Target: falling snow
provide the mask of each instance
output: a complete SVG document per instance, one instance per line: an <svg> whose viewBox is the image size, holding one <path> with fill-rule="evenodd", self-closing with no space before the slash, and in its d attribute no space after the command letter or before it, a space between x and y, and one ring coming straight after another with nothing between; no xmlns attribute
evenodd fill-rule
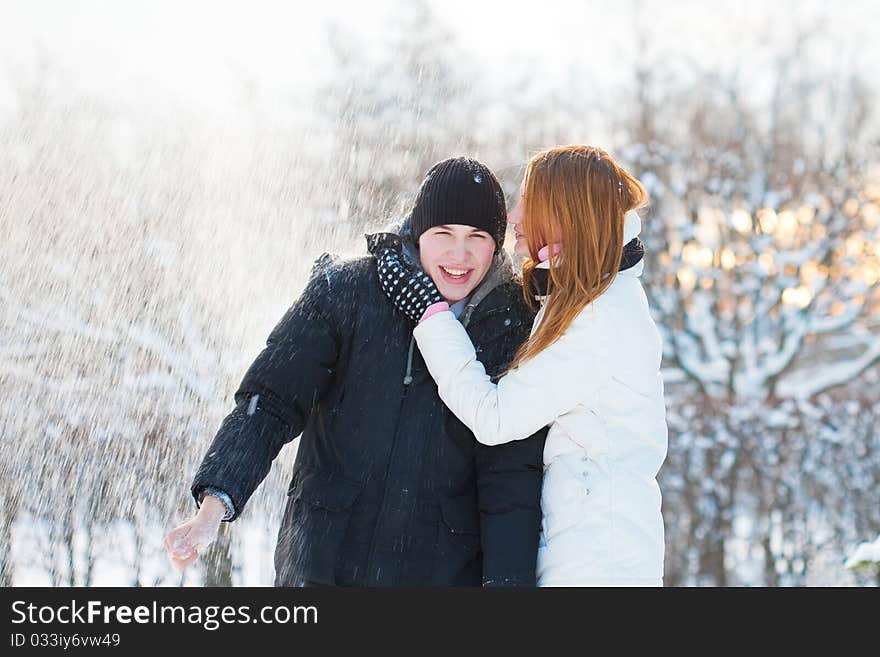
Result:
<svg viewBox="0 0 880 657"><path fill-rule="evenodd" d="M610 86L597 83L579 48L570 66L555 67L576 81L548 87L545 72L520 63L490 80L479 78L465 45L420 3L403 3L371 48L343 28L322 48L320 83L306 94L295 84L262 87L242 68L221 109L145 88L143 96L102 95L69 82L65 61L48 56L39 66L7 67L0 88L0 492L0 585L267 585L273 581L272 555L297 444L286 446L241 518L224 526L208 555L182 574L171 568L162 544L166 532L196 512L188 484L220 422L233 406L232 394L272 327L302 289L312 262L321 252L364 255L363 234L405 214L429 165L450 156L473 155L493 167L509 199L517 195L525 162L539 148L565 142L599 142L643 182L651 201L642 212L647 300L663 335L670 449L660 476L667 541L667 585L876 585L880 520L880 300L880 162L875 95L857 72L812 65L840 36L794 52L783 38L737 48L761 58L752 75L660 61L620 58Z"/></svg>

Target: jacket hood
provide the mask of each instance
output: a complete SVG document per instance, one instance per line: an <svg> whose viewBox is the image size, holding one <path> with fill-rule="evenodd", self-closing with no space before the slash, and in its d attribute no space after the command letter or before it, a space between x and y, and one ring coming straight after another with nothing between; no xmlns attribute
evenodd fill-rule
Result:
<svg viewBox="0 0 880 657"><path fill-rule="evenodd" d="M394 221L381 231L365 235L369 252L376 258L382 248L389 246L393 248L400 248L404 256L408 261L421 270L420 259L417 242L414 238L411 221L411 216L407 215L402 221ZM489 269L483 279L470 294L465 308L459 317L463 325L467 325L474 310L486 297L493 290L499 286L515 279L515 271L510 255L503 249L499 249L495 255Z"/></svg>
<svg viewBox="0 0 880 657"><path fill-rule="evenodd" d="M641 229L641 220L636 211L632 210L625 214L623 241L625 245L640 235ZM618 274L623 274L638 277L643 273L644 267L644 259L642 258L633 266L623 270Z"/></svg>

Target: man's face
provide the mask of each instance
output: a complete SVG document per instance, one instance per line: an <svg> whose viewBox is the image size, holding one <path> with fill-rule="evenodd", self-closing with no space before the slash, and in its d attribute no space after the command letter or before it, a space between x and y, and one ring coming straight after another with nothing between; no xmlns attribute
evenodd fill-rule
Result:
<svg viewBox="0 0 880 657"><path fill-rule="evenodd" d="M419 238L420 258L422 267L434 282L442 296L450 303L454 303L468 296L483 279L491 265L496 245L490 234L467 225L450 224L431 228L423 233Z"/></svg>

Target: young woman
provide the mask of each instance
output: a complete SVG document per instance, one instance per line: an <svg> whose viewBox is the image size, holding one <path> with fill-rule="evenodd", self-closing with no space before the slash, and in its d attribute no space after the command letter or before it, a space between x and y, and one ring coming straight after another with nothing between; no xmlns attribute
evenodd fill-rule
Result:
<svg viewBox="0 0 880 657"><path fill-rule="evenodd" d="M413 334L444 401L484 445L496 445L521 439L550 424L544 451L542 522L537 568L539 586L662 586L664 531L657 474L666 456L667 432L660 365L661 341L639 279L643 263L620 270L626 245L637 236L641 225L634 211L646 203L646 194L640 183L599 148L577 145L544 150L530 161L521 188L521 200L508 219L517 232L516 252L525 256L523 285L528 299L543 273L546 286L536 297L542 302L530 335L503 376L493 381L486 373L469 338L430 283L392 249L387 249L379 261L380 283L395 305L418 324Z"/></svg>

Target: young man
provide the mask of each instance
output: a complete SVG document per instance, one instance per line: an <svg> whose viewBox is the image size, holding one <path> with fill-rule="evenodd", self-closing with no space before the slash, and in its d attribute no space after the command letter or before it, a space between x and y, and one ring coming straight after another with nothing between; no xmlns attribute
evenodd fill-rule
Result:
<svg viewBox="0 0 880 657"><path fill-rule="evenodd" d="M283 445L302 433L275 554L275 586L331 585L376 586L534 585L541 510L542 453L546 429L528 439L500 447L481 447L467 428L445 408L412 338L413 323L389 304L379 284L375 254L390 242L402 248L431 276L469 334L490 374L502 372L528 334L534 316L525 303L507 254L501 249L507 221L502 189L489 169L475 160L456 158L437 163L427 174L412 211L398 231L367 236L372 255L344 262L326 254L317 261L305 291L269 335L266 347L248 369L235 395L236 407L224 420L191 485L199 515L170 533L165 544L180 567L195 561L199 542L211 539L221 519L231 521L239 516Z"/></svg>

